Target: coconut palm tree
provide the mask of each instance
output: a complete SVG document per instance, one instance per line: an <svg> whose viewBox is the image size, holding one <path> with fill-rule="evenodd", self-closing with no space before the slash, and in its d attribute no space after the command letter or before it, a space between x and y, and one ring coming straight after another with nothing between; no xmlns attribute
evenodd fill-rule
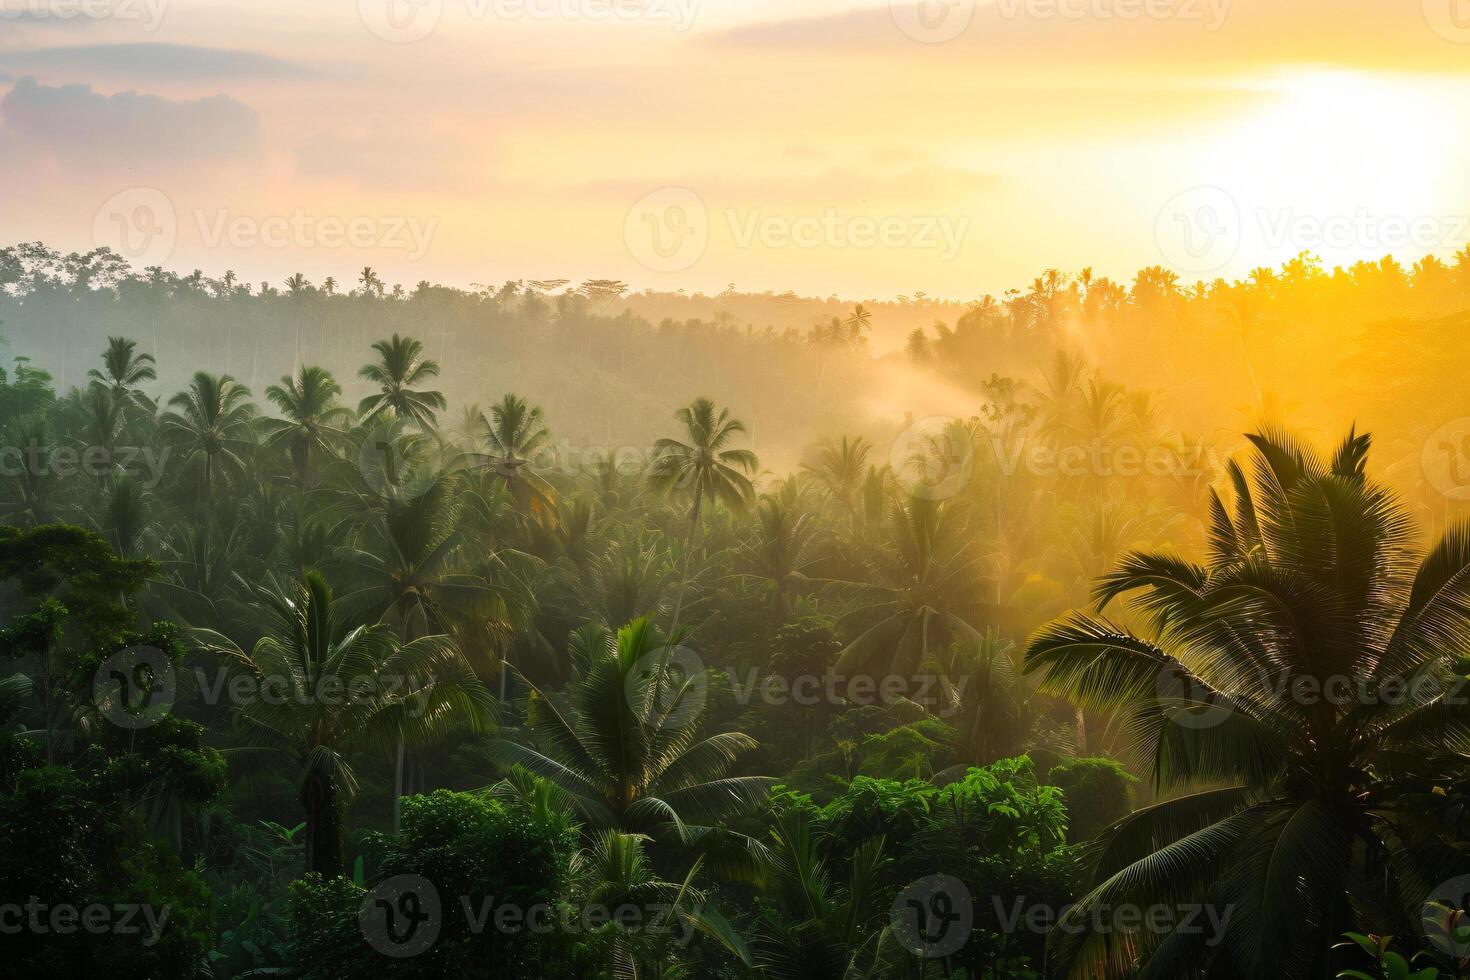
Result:
<svg viewBox="0 0 1470 980"><path fill-rule="evenodd" d="M690 885L701 864L696 861L681 883L662 880L647 854L647 836L607 830L597 833L591 845L578 853L572 863L575 890L584 907L614 909L622 908L665 909L670 925L691 915L691 907L703 905L704 894ZM587 938L590 949L609 966L609 977L661 976L659 966L673 966L677 970L673 935L672 930L629 928L615 921Z"/></svg>
<svg viewBox="0 0 1470 980"><path fill-rule="evenodd" d="M341 392L340 386L327 370L318 366L302 366L296 378L283 376L279 385L272 385L266 389L267 398L282 412L282 418L264 420L265 444L271 447L285 442L290 448L294 477L298 485L305 486L309 478L312 449L332 455L346 432L340 423L350 416L349 410L335 403Z"/></svg>
<svg viewBox="0 0 1470 980"><path fill-rule="evenodd" d="M743 510L755 496L750 476L759 466L753 451L729 447L733 437L746 431L744 424L706 398L699 398L675 412L675 418L683 425L687 442L665 437L656 441L650 481L655 490L687 496L691 500L689 514L691 540L699 524L703 503L707 499L735 510Z"/></svg>
<svg viewBox="0 0 1470 980"><path fill-rule="evenodd" d="M201 464L205 500L212 502L217 474L239 473L245 465L246 452L251 443L252 424L256 416L256 408L249 400L251 392L227 374L217 376L201 371L195 374L188 389L173 396L168 403L178 410L165 412L160 419L160 428L165 438L174 441L182 452L184 465Z"/></svg>
<svg viewBox="0 0 1470 980"><path fill-rule="evenodd" d="M1091 865L1091 889L1061 923L1063 934L1105 906L1204 903L1232 911L1222 942L1210 945L1200 933L1086 929L1056 938L1057 955L1079 976L1151 976L1332 976L1331 939L1362 922L1379 934L1417 927L1420 905L1432 884L1465 870L1454 851L1422 836L1424 796L1406 798L1396 787L1407 771L1427 772L1448 756L1461 772L1470 716L1455 661L1470 648L1470 528L1455 526L1424 556L1414 550L1411 523L1389 490L1364 476L1370 438L1351 432L1329 461L1277 431L1250 436L1253 466L1228 465L1234 508L1212 490L1209 497L1209 556L1203 565L1169 553L1131 553L1096 585L1097 613L1072 615L1039 632L1027 654L1026 669L1044 672L1043 689L1085 706L1126 712L1159 789L1185 793L1135 812L1105 835ZM1148 628L1128 629L1101 614L1125 595Z"/></svg>
<svg viewBox="0 0 1470 980"><path fill-rule="evenodd" d="M518 764L566 790L588 825L662 837L671 834L686 843L707 841L713 832L705 824L748 811L763 802L772 781L764 777L726 775L742 755L757 748L755 740L740 732L722 732L702 738L705 680L700 666L665 641L648 619L637 619L617 631L599 630L602 642L587 651L590 662L584 676L562 693L530 686L534 694L529 736L524 742L501 738L492 745L492 758L507 766Z"/></svg>
<svg viewBox="0 0 1470 980"><path fill-rule="evenodd" d="M737 559L741 574L764 584L770 590L772 609L779 621L784 622L790 613L792 594L807 585L806 571L817 560L814 551L821 532L814 515L804 510L794 492L763 495L756 509L757 531L753 539L744 545Z"/></svg>
<svg viewBox="0 0 1470 980"><path fill-rule="evenodd" d="M838 440L825 439L819 444L812 459L801 464L802 470L810 474L835 501L849 514L855 513L859 492L867 470L867 460L872 448L864 438L844 435Z"/></svg>
<svg viewBox="0 0 1470 980"><path fill-rule="evenodd" d="M544 424L543 410L514 394L507 394L501 401L491 407L489 419L481 413L479 434L488 452L467 452L463 458L472 465L487 468L501 479L524 513L531 514L544 524L554 522L556 497L554 489L536 472L531 464L538 453L550 444L550 433Z"/></svg>
<svg viewBox="0 0 1470 980"><path fill-rule="evenodd" d="M142 384L157 379L155 358L150 354L137 352L137 341L122 337L109 336L107 349L102 354L103 370L92 369L87 373L91 385L108 389L116 402L143 408L151 412L153 407L141 389Z"/></svg>
<svg viewBox="0 0 1470 980"><path fill-rule="evenodd" d="M400 643L387 625L348 627L334 606L331 588L314 570L297 583L261 588L257 605L265 632L248 654L218 632L198 631L195 638L207 649L224 654L259 681L261 694L238 706L240 720L261 747L287 752L301 765L299 798L306 815L305 841L307 869L330 877L343 872L343 821L358 785L349 757L358 752L390 753L401 740L416 746L434 744L456 730L483 731L492 720L493 699L451 641L441 634ZM285 692L285 696L265 696L271 690Z"/></svg>
<svg viewBox="0 0 1470 980"><path fill-rule="evenodd" d="M358 409L361 420L366 421L385 411L391 411L396 418L411 419L427 432L433 429L436 412L446 409L446 400L441 392L416 390L417 386L439 375L440 367L437 361L423 357L423 345L419 340L394 334L390 339L376 341L371 347L380 355L378 363L365 365L359 372L359 376L378 385L381 391L362 399Z"/></svg>
<svg viewBox="0 0 1470 980"><path fill-rule="evenodd" d="M754 498L754 489L750 476L758 468L758 459L752 451L729 446L734 437L745 432L744 424L703 396L676 411L675 418L684 426L686 442L670 438L659 439L655 444L648 481L655 491L690 499L688 542L687 552L692 558L693 542L700 525L701 512L706 499L736 511L744 510ZM677 626L688 577L686 558L686 573L675 598L671 629Z"/></svg>
<svg viewBox="0 0 1470 980"><path fill-rule="evenodd" d="M871 560L868 581L833 583L834 592L853 603L852 610L838 620L839 633L852 638L839 656L838 669L844 672L886 672L908 676L925 667L933 654L956 640L979 640L977 626L982 616L996 611L980 600L985 591L980 556L974 551L961 505L954 501L938 501L916 494L890 515L887 541Z"/></svg>
<svg viewBox="0 0 1470 980"><path fill-rule="evenodd" d="M809 810L793 806L775 813L769 841L760 852L769 903L763 903L748 941L722 915L710 909L689 915L695 926L718 941L754 975L781 980L874 980L881 977L917 976L914 959L905 952L890 925L891 890L884 879L892 862L885 854L887 840L880 834L869 838L842 859L848 870L844 881L836 877Z"/></svg>

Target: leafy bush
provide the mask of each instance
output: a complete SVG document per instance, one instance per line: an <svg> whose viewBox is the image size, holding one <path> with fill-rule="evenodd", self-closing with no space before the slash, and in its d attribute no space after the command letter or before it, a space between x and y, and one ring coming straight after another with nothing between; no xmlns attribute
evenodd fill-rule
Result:
<svg viewBox="0 0 1470 980"><path fill-rule="evenodd" d="M1134 807L1134 787L1138 781L1116 760L1100 757L1081 757L1064 760L1053 767L1048 777L1049 781L1064 792L1069 820L1068 839L1074 842L1089 841L1114 823L1131 813Z"/></svg>

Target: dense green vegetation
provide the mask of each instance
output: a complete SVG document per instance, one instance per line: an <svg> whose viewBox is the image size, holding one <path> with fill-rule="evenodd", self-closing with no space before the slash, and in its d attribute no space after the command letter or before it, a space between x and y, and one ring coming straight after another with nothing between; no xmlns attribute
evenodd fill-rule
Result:
<svg viewBox="0 0 1470 980"><path fill-rule="evenodd" d="M0 724L0 928L8 932L0 975L905 978L1399 976L1464 975L1462 874L1469 874L1470 533L1435 488L1386 473L1360 428L1330 443L1266 423L1242 438L1187 439L1169 422L1169 400L1113 381L1063 336L1076 315L1141 336L1161 304L1194 310L1268 292L1278 312L1317 288L1320 314L1371 277L1297 269L1189 293L1144 272L1132 292L1092 279L1038 285L1007 309L978 303L952 327L914 335L900 369L980 396L978 412L911 425L891 445L837 425L793 447L778 470L754 449L750 419L698 383L708 358L734 351L721 385L826 384L842 418L877 362L866 353L867 309L806 336L648 325L590 309L595 288L548 299L528 286L475 295L430 286L396 299L368 277L350 296L295 281L286 294L119 269L104 255L62 257L31 247L4 251L0 317L27 325L132 318L63 383L16 350L0 381ZM556 383L560 396L584 382L581 440L594 406L611 430L632 394L624 453L567 453L533 383L478 391L482 409L446 389L434 338L479 320L505 325L506 358L535 360L552 347L596 344L600 370ZM194 339L248 338L253 378L212 369L218 349L155 345L151 334L217 314ZM1453 307L1453 270L1418 268L1401 288ZM693 370L645 371L670 332L686 337ZM977 331L1001 346L981 377ZM796 395L772 391L778 423Z"/></svg>

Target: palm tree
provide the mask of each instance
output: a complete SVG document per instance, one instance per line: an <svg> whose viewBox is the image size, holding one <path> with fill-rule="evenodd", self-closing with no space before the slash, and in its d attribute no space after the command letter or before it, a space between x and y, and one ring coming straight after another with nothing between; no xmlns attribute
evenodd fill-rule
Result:
<svg viewBox="0 0 1470 980"><path fill-rule="evenodd" d="M867 310L862 304L857 304L847 319L843 322L848 331L848 341L854 348L859 347L866 341L866 333L871 329L871 311Z"/></svg>
<svg viewBox="0 0 1470 980"><path fill-rule="evenodd" d="M577 892L584 907L614 909L624 908L667 909L666 916L687 918L686 905L703 905L705 895L690 886L700 862L696 861L681 883L661 879L646 852L647 836L608 830L598 833L590 846L577 854L573 864ZM661 976L657 968L670 958L674 939L647 929L629 928L615 921L588 938L588 944L598 956L607 962L611 977Z"/></svg>
<svg viewBox="0 0 1470 980"><path fill-rule="evenodd" d="M814 460L802 463L802 469L814 477L850 518L856 517L858 499L867 470L867 459L872 447L861 437L844 436L838 441L824 440L817 449Z"/></svg>
<svg viewBox="0 0 1470 980"><path fill-rule="evenodd" d="M313 447L329 454L334 452L337 442L346 434L338 423L350 414L347 408L334 404L341 391L340 386L326 369L318 366L303 366L295 379L283 375L280 385L272 385L266 389L267 398L278 407L284 417L264 421L265 444L272 447L284 441L290 448L294 475L298 485L305 486L309 475L310 457Z"/></svg>
<svg viewBox="0 0 1470 980"><path fill-rule="evenodd" d="M805 572L815 561L814 550L820 530L813 515L803 510L794 493L763 495L756 511L758 529L755 538L743 547L738 560L746 575L768 585L773 609L779 621L784 622L790 613L792 593L802 588L807 581Z"/></svg>
<svg viewBox="0 0 1470 980"><path fill-rule="evenodd" d="M870 581L834 583L836 591L856 601L856 607L838 620L838 631L852 638L839 656L839 671L872 673L881 670L909 677L929 663L932 654L956 640L979 640L975 624L983 613L991 610L980 601L984 590L979 557L973 551L960 505L954 501L936 501L917 494L890 516L888 541L870 562Z"/></svg>
<svg viewBox="0 0 1470 980"><path fill-rule="evenodd" d="M1251 435L1253 467L1229 463L1234 510L1212 489L1209 499L1209 558L1201 565L1171 554L1133 553L1096 584L1097 614L1076 613L1040 632L1027 652L1026 669L1045 671L1043 689L1092 708L1126 711L1160 790L1196 790L1135 812L1105 835L1093 860L1091 889L1061 924L1066 931L1107 905L1193 902L1234 909L1222 942L1210 947L1199 935L1083 932L1055 942L1065 965L1094 976L1132 976L1140 961L1150 975L1275 976L1332 976L1330 940L1360 921L1379 934L1415 927L1429 885L1455 873L1455 854L1419 833L1424 795L1405 803L1396 783L1406 771L1431 772L1447 755L1461 772L1464 756L1447 751L1470 733L1470 719L1455 662L1470 646L1470 528L1451 528L1426 556L1414 551L1411 523L1390 492L1364 476L1370 438L1351 432L1329 462L1278 432ZM1150 626L1135 632L1100 617L1112 601L1137 593L1130 605Z"/></svg>
<svg viewBox="0 0 1470 980"><path fill-rule="evenodd" d="M379 393L367 396L360 402L358 412L364 422L385 410L391 411L397 418L412 419L426 432L432 430L436 412L446 409L446 401L441 391L415 391L416 386L440 374L440 366L435 360L423 358L423 345L419 340L394 334L390 339L377 341L372 346L379 356L378 363L364 366L359 372L359 376L380 386Z"/></svg>
<svg viewBox="0 0 1470 980"><path fill-rule="evenodd" d="M239 706L239 717L261 746L289 753L301 765L299 797L306 814L305 840L307 869L332 877L343 872L343 819L358 786L349 758L355 753L369 751L386 755L402 740L414 745L432 745L458 729L485 730L492 719L493 699L453 644L445 636L428 636L400 644L385 624L346 629L326 581L316 572L308 572L299 584L260 589L257 609L265 621L264 634L248 655L221 634L201 630L195 635L205 648L228 655L259 682L262 694ZM287 692L285 697L266 697L263 692L274 689Z"/></svg>
<svg viewBox="0 0 1470 980"><path fill-rule="evenodd" d="M741 756L757 748L755 740L740 732L723 732L702 738L705 680L696 663L684 663L678 649L667 644L648 619L636 619L616 632L597 630L602 640L587 651L590 662L583 677L562 694L530 685L534 698L530 713L531 745L501 738L492 745L492 759L507 766L520 765L565 790L590 826L663 836L671 831L686 844L707 841L714 835L705 824L748 811L764 800L772 781L764 777L726 775Z"/></svg>
<svg viewBox="0 0 1470 980"><path fill-rule="evenodd" d="M880 881L889 862L884 855L886 840L881 834L864 841L850 856L847 880L839 885L822 855L809 812L793 806L776 815L768 861L775 907L761 919L747 954L738 943L726 945L762 976L780 980L856 980L867 977L911 975L912 963L891 931L888 903ZM723 938L722 933L706 928L707 932Z"/></svg>
<svg viewBox="0 0 1470 980"><path fill-rule="evenodd" d="M493 405L488 420L482 413L476 421L489 452L469 452L464 455L471 464L489 468L502 480L523 513L532 513L544 524L555 520L555 491L531 466L534 456L550 443L550 433L545 426L542 409L513 394L508 394L498 403Z"/></svg>
<svg viewBox="0 0 1470 980"><path fill-rule="evenodd" d="M733 436L746 432L744 424L706 398L701 398L675 412L675 418L684 426L687 443L670 438L659 439L655 444L651 480L654 489L668 493L689 494L692 500L689 512L691 541L698 524L705 498L735 510L743 510L752 500L754 491L750 476L757 469L758 459L751 450L728 448Z"/></svg>
<svg viewBox="0 0 1470 980"><path fill-rule="evenodd" d="M757 457L751 450L730 448L732 437L745 432L744 424L706 398L701 397L675 412L675 418L683 425L687 442L665 437L656 442L650 472L650 484L655 491L691 497L688 539L691 553L705 498L736 511L744 510L755 495L750 475L759 467ZM677 624L688 576L686 563L686 575L677 594L672 615L673 624Z"/></svg>
<svg viewBox="0 0 1470 980"><path fill-rule="evenodd" d="M155 358L150 354L136 352L137 342L123 337L109 336L107 348L102 355L103 370L90 369L87 376L93 386L109 389L116 402L146 408L151 412L152 407L141 389L142 383L157 380Z"/></svg>
<svg viewBox="0 0 1470 980"><path fill-rule="evenodd" d="M195 373L188 389L173 396L168 403L179 410L165 412L159 420L162 434L178 443L184 454L185 465L199 461L202 465L205 501L213 501L216 471L222 469L238 472L245 467L245 453L251 442L251 429L257 408L249 401L250 391L227 374L217 376L202 371Z"/></svg>

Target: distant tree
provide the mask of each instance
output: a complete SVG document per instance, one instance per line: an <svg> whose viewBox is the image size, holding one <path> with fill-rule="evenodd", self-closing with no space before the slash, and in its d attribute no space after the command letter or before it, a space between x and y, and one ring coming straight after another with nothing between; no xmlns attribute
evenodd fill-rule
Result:
<svg viewBox="0 0 1470 980"><path fill-rule="evenodd" d="M440 374L440 367L437 361L423 357L423 344L415 338L402 337L395 332L390 339L376 341L372 346L379 356L378 363L365 365L359 372L359 376L378 385L381 391L363 398L357 410L365 423L383 411L390 411L398 418L411 420L426 432L433 430L436 412L445 410L447 404L442 392L416 390L418 386Z"/></svg>
<svg viewBox="0 0 1470 980"><path fill-rule="evenodd" d="M177 410L165 412L160 419L161 432L183 450L185 464L199 463L201 467L205 501L213 501L219 473L239 473L245 467L245 451L251 443L252 426L257 410L249 400L251 392L227 374L217 376L201 371L195 374L188 389L173 396L168 403Z"/></svg>
<svg viewBox="0 0 1470 980"><path fill-rule="evenodd" d="M345 433L342 423L350 416L349 410L335 403L341 392L340 386L327 370L318 366L302 366L296 378L283 376L280 384L266 388L266 396L283 413L281 418L264 420L265 443L269 446L284 443L289 446L295 479L300 486L307 486L309 475L312 449L332 455Z"/></svg>

